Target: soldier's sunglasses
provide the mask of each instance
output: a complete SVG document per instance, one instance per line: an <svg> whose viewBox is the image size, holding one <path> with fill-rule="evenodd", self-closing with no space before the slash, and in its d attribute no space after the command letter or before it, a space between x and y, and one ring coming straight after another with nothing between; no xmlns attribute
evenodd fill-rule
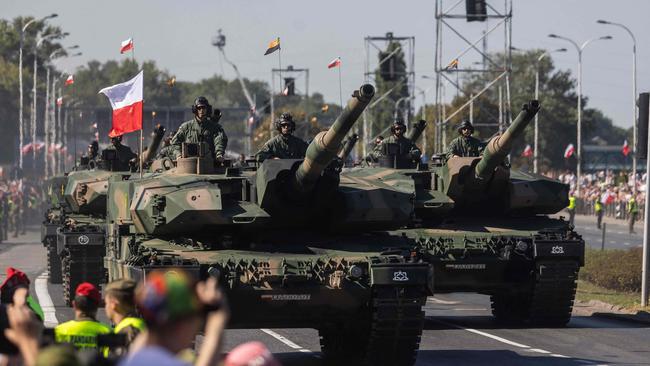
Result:
<svg viewBox="0 0 650 366"><path fill-rule="evenodd" d="M196 109L199 110L203 110L207 109L207 106L205 106L199 105L201 106L197 106Z"/></svg>
<svg viewBox="0 0 650 366"><path fill-rule="evenodd" d="M286 127L289 128L290 126L290 124L286 123L282 123L284 124L280 124L281 129L282 128Z"/></svg>

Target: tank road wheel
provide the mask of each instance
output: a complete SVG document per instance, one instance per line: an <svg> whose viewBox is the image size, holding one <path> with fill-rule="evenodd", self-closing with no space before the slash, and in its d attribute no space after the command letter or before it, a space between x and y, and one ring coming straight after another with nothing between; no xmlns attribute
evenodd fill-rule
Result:
<svg viewBox="0 0 650 366"><path fill-rule="evenodd" d="M526 293L501 292L491 296L492 312L498 322L511 325L522 325L526 323L537 326L548 327L563 327L570 321L576 290L576 284L579 267L577 262L541 262L536 264L535 275L531 278L532 284L530 292Z"/></svg>
<svg viewBox="0 0 650 366"><path fill-rule="evenodd" d="M564 327L570 320L576 292L579 267L578 262L539 262L536 266L535 282L531 300L529 319L530 323L537 326L556 327Z"/></svg>
<svg viewBox="0 0 650 366"><path fill-rule="evenodd" d="M46 243L47 253L47 265L49 276L48 282L52 284L62 284L62 268L61 257L57 254L56 239L48 238Z"/></svg>

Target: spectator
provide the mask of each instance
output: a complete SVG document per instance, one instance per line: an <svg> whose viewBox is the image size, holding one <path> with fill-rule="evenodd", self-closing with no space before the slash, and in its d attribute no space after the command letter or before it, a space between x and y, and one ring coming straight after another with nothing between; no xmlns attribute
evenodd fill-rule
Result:
<svg viewBox="0 0 650 366"><path fill-rule="evenodd" d="M87 348L97 348L97 336L111 333L111 328L97 321L96 316L98 308L102 303L101 296L98 289L92 284L85 282L79 285L75 292L75 297L72 304L74 309L75 319L58 325L55 329L55 338L58 343L69 343L80 349Z"/></svg>
<svg viewBox="0 0 650 366"><path fill-rule="evenodd" d="M227 356L224 363L224 366L280 366L279 362L274 358L272 354L264 344L260 342L248 342L235 347Z"/></svg>
<svg viewBox="0 0 650 366"><path fill-rule="evenodd" d="M144 331L146 327L144 321L136 315L135 300L135 293L136 283L128 278L111 282L106 286L105 293L105 311L106 315L114 325L114 333L125 335L127 347L131 343L140 332ZM117 355L123 354L125 350L120 348L114 349L111 348L112 354Z"/></svg>
<svg viewBox="0 0 650 366"><path fill-rule="evenodd" d="M187 275L183 272L175 271L173 272L155 272L148 274L146 282L139 285L136 291L136 302L149 329L138 337L132 346L134 350L119 364L124 366L141 365L155 365L159 366L174 365L189 365L175 357L178 352L191 346L204 320L204 337L195 365L215 365L220 355L220 345L228 316L228 311L224 304L223 296L217 286L217 281L212 277L193 286Z"/></svg>
<svg viewBox="0 0 650 366"><path fill-rule="evenodd" d="M44 315L39 303L29 294L29 289L30 281L25 273L12 267L8 267L6 270L6 277L0 288L0 302L4 304L12 303L16 292L19 289L24 289L25 291L21 293L21 296L25 296L24 302L26 302L30 309L43 321Z"/></svg>

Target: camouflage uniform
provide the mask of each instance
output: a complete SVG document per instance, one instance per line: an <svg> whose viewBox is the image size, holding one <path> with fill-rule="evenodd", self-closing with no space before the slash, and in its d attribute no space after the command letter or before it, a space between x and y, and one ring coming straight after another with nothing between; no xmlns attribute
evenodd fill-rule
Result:
<svg viewBox="0 0 650 366"><path fill-rule="evenodd" d="M156 159L161 159L165 158L176 159L176 150L174 145L168 145L161 148L156 157Z"/></svg>
<svg viewBox="0 0 650 366"><path fill-rule="evenodd" d="M383 144L395 144L399 145L399 152L407 152L406 155L411 159L415 160L419 160L421 155L421 150L410 140L403 136L398 137L394 135L390 135L387 139L383 140ZM377 151L377 152L373 150L373 154L378 153L377 157L382 155L382 150ZM379 149L381 149L381 145L378 145Z"/></svg>
<svg viewBox="0 0 650 366"><path fill-rule="evenodd" d="M301 139L291 135L282 135L280 134L269 140L256 155L256 159L261 162L267 159L273 158L286 159L300 159L304 158L308 144Z"/></svg>
<svg viewBox="0 0 650 366"><path fill-rule="evenodd" d="M448 159L455 155L463 157L477 157L481 155L485 146L485 144L479 140L471 136L466 137L462 136L457 136L450 144L447 151L446 158Z"/></svg>
<svg viewBox="0 0 650 366"><path fill-rule="evenodd" d="M181 145L183 142L188 143L195 143L206 142L210 150L215 158L223 158L227 147L228 139L225 132L219 123L209 118L204 122L199 122L194 118L191 120L187 121L182 124L170 142L174 147L175 155L179 155L181 151Z"/></svg>
<svg viewBox="0 0 650 366"><path fill-rule="evenodd" d="M129 161L132 159L137 158L137 156L128 146L120 144L115 145L111 145L104 150L116 150L117 159L114 167L117 171L126 171L130 170L130 166Z"/></svg>

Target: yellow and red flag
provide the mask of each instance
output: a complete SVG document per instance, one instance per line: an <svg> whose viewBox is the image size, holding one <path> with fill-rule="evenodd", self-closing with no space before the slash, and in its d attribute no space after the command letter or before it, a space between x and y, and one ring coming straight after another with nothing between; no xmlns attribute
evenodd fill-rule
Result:
<svg viewBox="0 0 650 366"><path fill-rule="evenodd" d="M271 54L272 53L280 49L280 39L279 37L274 40L270 42L268 48L264 54L265 55Z"/></svg>
<svg viewBox="0 0 650 366"><path fill-rule="evenodd" d="M459 61L456 57L456 59L453 59L445 68L445 70L456 69L457 69L459 65Z"/></svg>

